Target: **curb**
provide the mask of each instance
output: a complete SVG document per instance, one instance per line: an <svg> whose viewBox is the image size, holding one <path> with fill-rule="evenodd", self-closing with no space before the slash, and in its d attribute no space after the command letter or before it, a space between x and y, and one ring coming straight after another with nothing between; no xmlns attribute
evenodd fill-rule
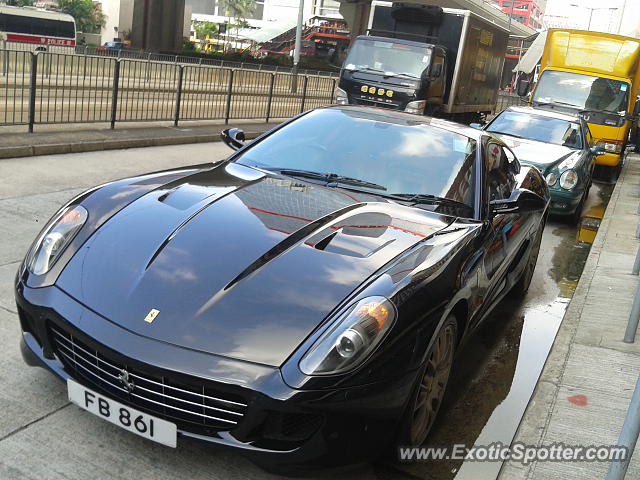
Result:
<svg viewBox="0 0 640 480"><path fill-rule="evenodd" d="M68 143L59 143L12 146L0 147L0 159L46 155L76 153L107 150L174 145L195 143L216 142L222 141L220 133L202 134L155 137L143 137L124 139L109 139ZM254 139L265 131L245 131L246 140Z"/></svg>

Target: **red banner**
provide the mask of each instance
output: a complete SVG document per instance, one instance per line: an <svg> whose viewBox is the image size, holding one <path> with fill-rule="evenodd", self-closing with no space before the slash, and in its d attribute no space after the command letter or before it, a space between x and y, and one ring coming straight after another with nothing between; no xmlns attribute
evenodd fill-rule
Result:
<svg viewBox="0 0 640 480"><path fill-rule="evenodd" d="M74 39L66 39L60 38L46 37L34 35L27 35L7 33L7 41L10 42L28 43L30 44L47 45L62 46L73 47L77 44Z"/></svg>

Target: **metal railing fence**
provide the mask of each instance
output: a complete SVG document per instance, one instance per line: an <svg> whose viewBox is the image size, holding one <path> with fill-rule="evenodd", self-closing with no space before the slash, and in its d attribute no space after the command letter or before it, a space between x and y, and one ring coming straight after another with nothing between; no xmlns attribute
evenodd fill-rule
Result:
<svg viewBox="0 0 640 480"><path fill-rule="evenodd" d="M197 65L204 65L225 68L242 69L282 73L292 73L292 67L259 63L218 59L201 56L194 56L175 54L165 54L133 49L111 49L103 47L97 47L78 45L76 47L46 46L46 52L68 54L83 56L92 56L122 59L130 59L169 63ZM31 44L12 42L0 42L0 50L7 50L33 52L35 47ZM310 69L299 69L297 74L336 77L340 74L337 68L333 71Z"/></svg>
<svg viewBox="0 0 640 480"><path fill-rule="evenodd" d="M207 120L258 119L286 118L315 107L332 103L337 78L322 76L230 68L215 66L173 63L136 59L77 55L73 53L36 52L5 50L0 52L0 125L27 125L30 132L38 124L109 122L113 129L117 122L154 121L173 121L176 126L180 120Z"/></svg>

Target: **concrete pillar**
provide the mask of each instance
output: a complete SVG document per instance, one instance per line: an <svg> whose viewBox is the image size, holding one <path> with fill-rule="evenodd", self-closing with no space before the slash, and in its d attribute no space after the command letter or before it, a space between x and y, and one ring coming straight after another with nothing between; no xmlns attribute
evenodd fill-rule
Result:
<svg viewBox="0 0 640 480"><path fill-rule="evenodd" d="M349 27L351 34L351 38L353 39L359 35L366 34L368 26L368 21L371 5L370 1L365 0L352 3L341 2L339 11Z"/></svg>
<svg viewBox="0 0 640 480"><path fill-rule="evenodd" d="M133 48L155 51L177 52L181 50L183 36L185 0L135 0L133 11L133 21L131 39Z"/></svg>

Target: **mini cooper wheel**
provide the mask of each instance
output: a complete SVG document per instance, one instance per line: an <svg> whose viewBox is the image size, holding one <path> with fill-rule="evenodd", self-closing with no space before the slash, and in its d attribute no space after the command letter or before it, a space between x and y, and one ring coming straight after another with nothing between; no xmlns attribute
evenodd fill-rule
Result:
<svg viewBox="0 0 640 480"><path fill-rule="evenodd" d="M432 427L443 400L452 366L454 354L457 343L457 323L454 315L449 315L435 339L426 364L422 370L414 393L405 413L404 426L401 439L406 444L417 446L423 443Z"/></svg>

